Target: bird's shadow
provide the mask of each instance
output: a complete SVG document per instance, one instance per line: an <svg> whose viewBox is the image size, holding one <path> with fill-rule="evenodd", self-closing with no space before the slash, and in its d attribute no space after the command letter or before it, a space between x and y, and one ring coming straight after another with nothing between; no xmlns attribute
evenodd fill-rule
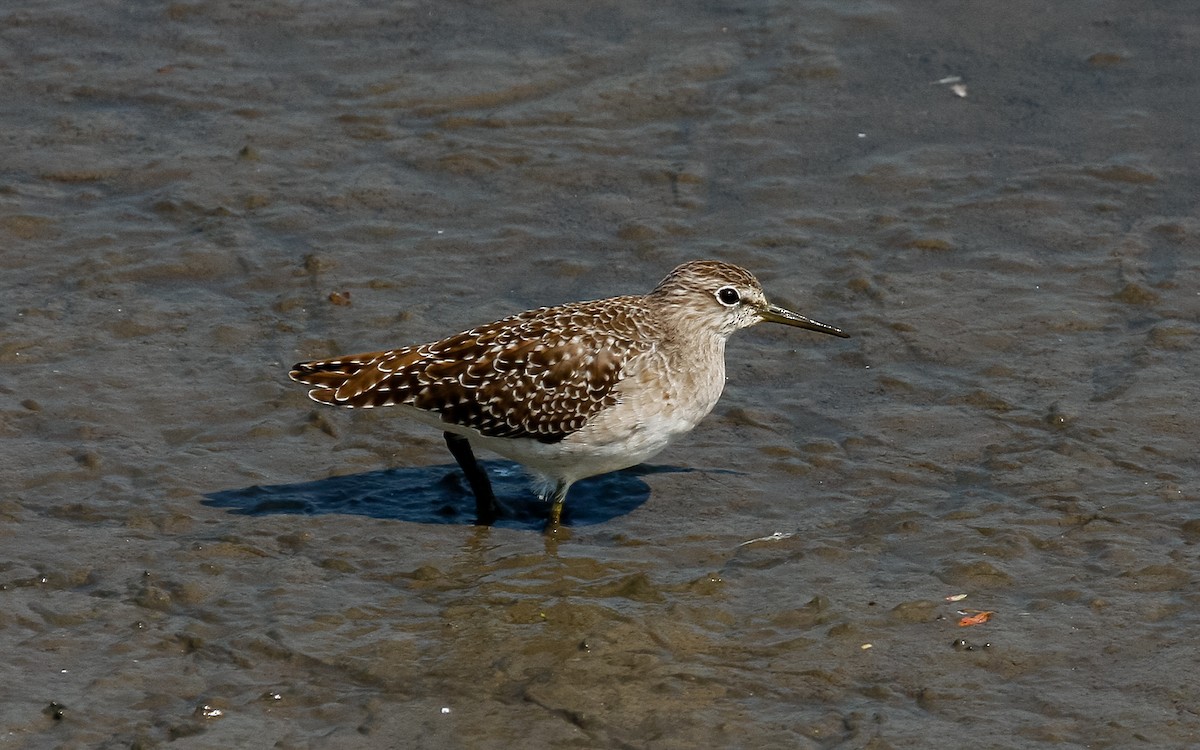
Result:
<svg viewBox="0 0 1200 750"><path fill-rule="evenodd" d="M430 524L473 524L477 521L475 501L463 475L455 464L428 467L387 469L299 483L264 486L260 485L207 493L202 504L248 515L289 514L313 515L349 514ZM645 464L582 480L571 486L563 514L563 525L582 526L601 524L629 513L647 501L651 489L640 477L651 474L692 471L686 468ZM501 509L493 526L542 530L548 517L549 503L535 495L529 475L515 463L504 461L483 461Z"/></svg>

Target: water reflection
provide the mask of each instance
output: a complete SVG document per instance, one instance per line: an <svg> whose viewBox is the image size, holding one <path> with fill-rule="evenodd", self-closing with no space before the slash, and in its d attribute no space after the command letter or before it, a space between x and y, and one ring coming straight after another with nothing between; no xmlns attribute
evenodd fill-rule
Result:
<svg viewBox="0 0 1200 750"><path fill-rule="evenodd" d="M475 520L475 499L456 465L397 468L333 477L309 482L239 488L205 494L204 504L248 515L281 514L351 514L429 524L474 524ZM564 512L563 526L584 526L600 524L625 515L642 505L649 498L650 488L640 477L655 473L691 471L680 467L643 465L579 481L571 489ZM483 461L501 506L496 527L543 530L549 506L534 493L528 474L517 464L505 461Z"/></svg>

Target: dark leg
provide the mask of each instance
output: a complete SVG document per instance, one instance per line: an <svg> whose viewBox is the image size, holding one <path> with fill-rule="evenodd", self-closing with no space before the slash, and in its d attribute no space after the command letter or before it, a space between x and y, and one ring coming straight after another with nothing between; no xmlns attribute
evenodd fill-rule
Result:
<svg viewBox="0 0 1200 750"><path fill-rule="evenodd" d="M481 525L491 525L497 518L497 503L486 472L477 462L467 438L450 432L443 432L447 446L466 476L476 500L476 524Z"/></svg>

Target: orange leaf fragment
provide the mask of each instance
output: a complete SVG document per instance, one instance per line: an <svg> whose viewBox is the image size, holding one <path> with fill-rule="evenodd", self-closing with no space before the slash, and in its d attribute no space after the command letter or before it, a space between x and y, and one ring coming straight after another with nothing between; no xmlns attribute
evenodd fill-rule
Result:
<svg viewBox="0 0 1200 750"><path fill-rule="evenodd" d="M972 626L982 624L988 622L995 611L980 611L973 614L968 615L961 618L957 624L961 627Z"/></svg>

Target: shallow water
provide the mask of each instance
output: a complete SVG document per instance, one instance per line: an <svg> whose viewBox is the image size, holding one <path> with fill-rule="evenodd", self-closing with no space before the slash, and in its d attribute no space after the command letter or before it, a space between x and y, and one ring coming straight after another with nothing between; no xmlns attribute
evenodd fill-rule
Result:
<svg viewBox="0 0 1200 750"><path fill-rule="evenodd" d="M5 268L0 336L0 747L731 747L868 748L1190 747L1200 741L1197 589L1200 278L1198 115L1200 28L1191 3L758 2L737 6L674 4L223 4L46 3L0 14L0 71L9 104L0 111L0 254ZM526 484L509 463L491 464L510 516L493 530L470 525L471 502L436 432L380 412L357 414L318 408L285 375L292 361L428 340L530 306L647 290L678 261L715 256L753 269L775 301L852 332L848 342L765 325L730 341L728 391L712 417L649 466L582 485L568 502L569 539L545 540ZM994 610L990 623L959 628L959 610Z"/></svg>

